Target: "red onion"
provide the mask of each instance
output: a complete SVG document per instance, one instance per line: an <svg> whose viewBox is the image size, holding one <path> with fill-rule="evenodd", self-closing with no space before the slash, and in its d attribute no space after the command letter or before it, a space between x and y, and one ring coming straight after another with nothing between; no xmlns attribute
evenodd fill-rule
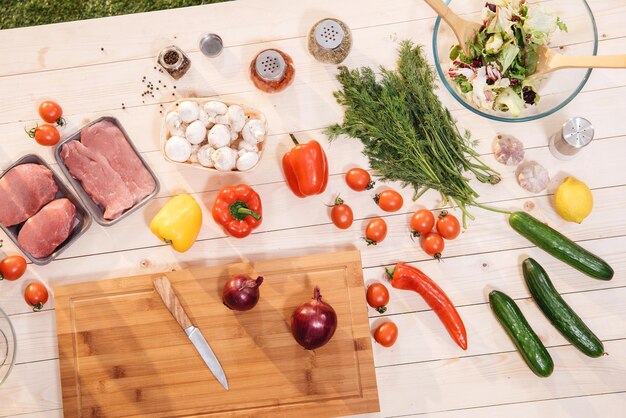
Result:
<svg viewBox="0 0 626 418"><path fill-rule="evenodd" d="M314 290L313 299L301 305L293 311L291 322L291 331L294 338L300 345L306 349L310 350L318 348L326 344L331 339L335 332L337 325L337 316L332 306L321 300L320 289L316 286Z"/></svg>
<svg viewBox="0 0 626 418"><path fill-rule="evenodd" d="M229 279L226 283L223 290L223 303L232 310L241 311L246 311L252 309L257 303L260 296L259 287L263 281L263 277L259 276L256 280L247 275L236 275Z"/></svg>

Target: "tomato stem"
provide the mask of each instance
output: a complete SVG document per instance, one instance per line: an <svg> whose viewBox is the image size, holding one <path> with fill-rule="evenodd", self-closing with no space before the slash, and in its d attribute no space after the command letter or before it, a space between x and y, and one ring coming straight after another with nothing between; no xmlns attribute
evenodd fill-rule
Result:
<svg viewBox="0 0 626 418"><path fill-rule="evenodd" d="M56 124L59 126L64 126L66 124L66 120L62 117L61 116L58 120L57 118Z"/></svg>
<svg viewBox="0 0 626 418"><path fill-rule="evenodd" d="M378 311L381 314L385 313L387 309L387 307L386 306L383 306L375 308L377 312Z"/></svg>
<svg viewBox="0 0 626 418"><path fill-rule="evenodd" d="M373 245L377 245L377 242L373 240L371 240L367 238L363 237L363 238L367 244L368 246Z"/></svg>
<svg viewBox="0 0 626 418"><path fill-rule="evenodd" d="M299 145L299 143L295 136L294 135L290 133L289 135L294 143L295 145Z"/></svg>
<svg viewBox="0 0 626 418"><path fill-rule="evenodd" d="M388 276L391 281L395 272L395 268L390 268L392 269L386 268L385 267L385 271Z"/></svg>
<svg viewBox="0 0 626 418"><path fill-rule="evenodd" d="M44 305L42 302L36 303L38 304L33 305L33 310L34 312L38 312L42 310Z"/></svg>
<svg viewBox="0 0 626 418"><path fill-rule="evenodd" d="M366 187L366 190L371 190L375 185L375 180L374 182L373 180L369 182Z"/></svg>

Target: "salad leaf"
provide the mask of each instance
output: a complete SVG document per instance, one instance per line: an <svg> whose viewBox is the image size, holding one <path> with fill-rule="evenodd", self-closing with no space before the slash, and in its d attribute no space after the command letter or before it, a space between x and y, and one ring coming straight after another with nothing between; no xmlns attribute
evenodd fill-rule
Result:
<svg viewBox="0 0 626 418"><path fill-rule="evenodd" d="M498 33L496 33L489 38L485 44L485 51L490 54L495 54L499 52L503 45L503 40L502 36Z"/></svg>
<svg viewBox="0 0 626 418"><path fill-rule="evenodd" d="M557 17L556 23L559 29L560 30L564 32L568 32L568 28L566 24L559 18L561 17Z"/></svg>
<svg viewBox="0 0 626 418"><path fill-rule="evenodd" d="M499 55L498 60L501 66L501 70L503 74L506 73L509 68L513 62L516 58L521 49L512 42L508 42L501 50Z"/></svg>
<svg viewBox="0 0 626 418"><path fill-rule="evenodd" d="M538 54L536 48L528 48L526 51L525 63L525 67L527 71L528 74L532 74L536 71L538 60Z"/></svg>
<svg viewBox="0 0 626 418"><path fill-rule="evenodd" d="M497 97L494 105L497 110L506 111L510 112L513 117L518 117L525 106L525 103L523 99L515 93L516 92L509 87L504 89L503 89Z"/></svg>
<svg viewBox="0 0 626 418"><path fill-rule="evenodd" d="M451 60L456 60L459 56L462 50L460 46L461 45L453 45L450 51L450 52L449 56Z"/></svg>

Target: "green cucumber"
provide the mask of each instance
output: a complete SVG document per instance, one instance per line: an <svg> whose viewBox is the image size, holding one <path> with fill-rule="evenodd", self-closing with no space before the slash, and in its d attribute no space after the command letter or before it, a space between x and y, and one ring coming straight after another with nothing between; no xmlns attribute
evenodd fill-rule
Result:
<svg viewBox="0 0 626 418"><path fill-rule="evenodd" d="M512 340L528 366L535 374L541 377L549 377L553 371L554 365L551 356L536 334L530 326L517 305L509 296L501 292L493 290L489 295L489 303L496 317Z"/></svg>
<svg viewBox="0 0 626 418"><path fill-rule="evenodd" d="M614 272L610 265L600 258L586 250L563 235L554 229L543 223L525 212L518 211L512 213L509 217L509 223L513 229L537 246L563 262L594 278L602 280L609 280L613 277Z"/></svg>
<svg viewBox="0 0 626 418"><path fill-rule="evenodd" d="M604 348L601 341L584 323L581 319L562 298L553 285L549 277L541 265L531 258L529 258L523 261L523 274L528 287L534 299L544 314L558 331L570 342L581 351L588 356L593 357L598 357L604 354Z"/></svg>

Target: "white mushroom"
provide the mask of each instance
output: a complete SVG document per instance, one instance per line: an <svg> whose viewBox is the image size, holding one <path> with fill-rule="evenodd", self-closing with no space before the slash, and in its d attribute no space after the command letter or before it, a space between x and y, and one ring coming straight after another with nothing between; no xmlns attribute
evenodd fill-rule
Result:
<svg viewBox="0 0 626 418"><path fill-rule="evenodd" d="M231 144L235 144L237 141L239 137L239 133L231 129Z"/></svg>
<svg viewBox="0 0 626 418"><path fill-rule="evenodd" d="M217 149L218 148L225 147L229 145L231 141L231 134L229 129L227 126L220 124L216 124L209 130L208 137L208 141L210 145Z"/></svg>
<svg viewBox="0 0 626 418"><path fill-rule="evenodd" d="M210 118L206 111L201 108L199 108L198 119L200 121L204 124L205 127L209 128L212 125L212 121L211 123Z"/></svg>
<svg viewBox="0 0 626 418"><path fill-rule="evenodd" d="M240 142L239 141L238 148L240 151L250 152L254 152L258 153L259 152L259 148L256 144L252 144L244 140Z"/></svg>
<svg viewBox="0 0 626 418"><path fill-rule="evenodd" d="M191 155L192 150L192 146L185 138L178 136L174 136L167 140L165 147L165 152L167 157L171 160L178 162L184 162L188 161Z"/></svg>
<svg viewBox="0 0 626 418"><path fill-rule="evenodd" d="M548 172L545 168L536 162L532 161L524 164L519 167L517 176L519 185L523 188L532 193L538 193L546 189L550 180Z"/></svg>
<svg viewBox="0 0 626 418"><path fill-rule="evenodd" d="M242 107L238 105L232 105L228 107L227 116L232 130L236 132L240 132L243 128L245 124L245 115L244 111Z"/></svg>
<svg viewBox="0 0 626 418"><path fill-rule="evenodd" d="M180 115L176 112L170 112L166 115L165 120L166 124L171 132L176 129L180 128L182 122L180 118Z"/></svg>
<svg viewBox="0 0 626 418"><path fill-rule="evenodd" d="M243 171L249 170L256 165L259 159L258 153L254 152L247 152L238 158L236 166L238 170Z"/></svg>
<svg viewBox="0 0 626 418"><path fill-rule="evenodd" d="M250 144L255 145L265 139L266 131L265 125L262 120L256 119L249 119L244 126L242 131L243 139Z"/></svg>
<svg viewBox="0 0 626 418"><path fill-rule="evenodd" d="M223 115L227 113L227 109L228 109L227 105L221 102L217 101L209 101L203 107L205 111L210 117L214 117L217 115Z"/></svg>
<svg viewBox="0 0 626 418"><path fill-rule="evenodd" d="M194 102L190 101L184 101L179 104L178 108L178 112L182 121L189 123L194 121L198 119L198 115L199 111L198 105Z"/></svg>
<svg viewBox="0 0 626 418"><path fill-rule="evenodd" d="M200 147L197 153L197 157L198 161L201 165L209 168L214 167L214 162L212 158L212 154L216 151L209 145L205 145Z"/></svg>
<svg viewBox="0 0 626 418"><path fill-rule="evenodd" d="M185 131L185 135L187 139L191 144L195 145L201 143L205 139L207 135L207 131L202 121L196 120L187 126Z"/></svg>
<svg viewBox="0 0 626 418"><path fill-rule="evenodd" d="M227 115L217 115L215 116L209 116L211 122L215 124L218 124L229 125L229 122L230 123Z"/></svg>
<svg viewBox="0 0 626 418"><path fill-rule="evenodd" d="M181 124L179 127L175 128L170 128L170 137L177 136L185 137L185 132L187 124Z"/></svg>
<svg viewBox="0 0 626 418"><path fill-rule="evenodd" d="M198 163L198 156L197 154L200 147L199 145L192 145L191 150L191 154L189 160L192 163Z"/></svg>
<svg viewBox="0 0 626 418"><path fill-rule="evenodd" d="M229 171L233 170L236 166L236 162L238 156L236 151L229 147L225 146L217 149L212 153L211 158L213 159L215 168L220 171Z"/></svg>

